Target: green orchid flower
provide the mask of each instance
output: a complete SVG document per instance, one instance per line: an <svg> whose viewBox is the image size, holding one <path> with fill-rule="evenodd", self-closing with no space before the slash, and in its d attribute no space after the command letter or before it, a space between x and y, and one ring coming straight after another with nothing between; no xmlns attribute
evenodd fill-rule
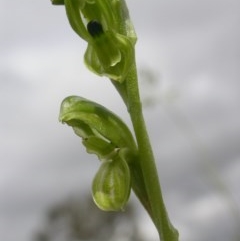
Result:
<svg viewBox="0 0 240 241"><path fill-rule="evenodd" d="M134 62L134 46L136 42L136 35L132 24L124 1L122 0L64 0L66 11L70 24L75 32L83 39L88 42L87 49L84 58L86 66L93 72L101 76L105 76L115 81L122 82L125 80L129 70ZM53 4L62 4L62 1L58 0L52 0Z"/></svg>
<svg viewBox="0 0 240 241"><path fill-rule="evenodd" d="M121 154L123 159L132 159L131 156L137 154L137 149L136 144L131 132L122 120L116 115L104 107L94 102L78 96L69 96L63 100L62 104L61 104L59 120L62 122L67 124L72 127L75 133L82 138L83 144L86 148L89 153L96 154L100 160L105 160L111 158L116 151L117 150L121 149ZM124 149L131 150L130 152Z"/></svg>

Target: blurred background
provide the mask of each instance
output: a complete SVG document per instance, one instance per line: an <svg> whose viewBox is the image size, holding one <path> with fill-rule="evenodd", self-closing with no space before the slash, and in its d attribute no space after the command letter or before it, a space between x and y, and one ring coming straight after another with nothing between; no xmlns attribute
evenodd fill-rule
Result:
<svg viewBox="0 0 240 241"><path fill-rule="evenodd" d="M83 64L83 55L87 45L70 29L63 6L52 6L50 0L40 1L23 0L19 1L0 0L0 174L0 240L6 241L99 240L140 240L158 241L157 234L153 225L133 194L125 213L116 214L99 212L91 202L91 182L100 164L94 155L87 155L79 139L70 128L58 122L59 107L62 100L69 95L79 95L101 103L123 117L130 124L124 105L110 82L89 72ZM180 240L189 241L217 240L222 241L240 241L240 235L240 107L240 46L240 2L236 0L204 0L200 1L184 0L127 0L132 20L135 26L138 37L136 50L140 84L146 120L154 150L165 200L171 220L180 232Z"/></svg>

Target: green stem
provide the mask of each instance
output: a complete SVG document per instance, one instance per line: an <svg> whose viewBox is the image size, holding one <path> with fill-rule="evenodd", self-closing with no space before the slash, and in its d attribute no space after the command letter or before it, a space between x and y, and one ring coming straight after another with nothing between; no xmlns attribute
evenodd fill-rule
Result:
<svg viewBox="0 0 240 241"><path fill-rule="evenodd" d="M149 139L142 111L142 107L139 94L138 81L135 62L134 63L126 80L126 87L128 99L128 104L127 108L131 118L135 133L139 151L139 156L140 166L142 170L143 177L151 209L151 216L156 227L159 233L160 239L163 241L178 241L178 233L169 220L167 212L162 195L157 170L151 145Z"/></svg>

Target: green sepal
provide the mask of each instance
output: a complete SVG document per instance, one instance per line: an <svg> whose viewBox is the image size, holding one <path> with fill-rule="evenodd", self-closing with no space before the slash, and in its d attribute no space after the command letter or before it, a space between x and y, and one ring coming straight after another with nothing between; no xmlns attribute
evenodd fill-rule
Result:
<svg viewBox="0 0 240 241"><path fill-rule="evenodd" d="M115 18L114 25L114 29L118 29L117 30L116 32L129 38L129 39L132 43L134 47L135 43L136 45L137 37L134 27L130 18L129 12L126 4L125 0L113 0L112 3L114 10L115 8L114 17Z"/></svg>
<svg viewBox="0 0 240 241"><path fill-rule="evenodd" d="M81 12L86 22L88 22L94 20L101 22L105 29L110 29L114 28L115 24L116 24L115 13L114 5L112 3L116 0L81 0L86 3L81 8Z"/></svg>
<svg viewBox="0 0 240 241"><path fill-rule="evenodd" d="M112 32L106 31L108 32L102 33L99 37L95 37L89 46L93 47L98 58L98 60L101 64L104 70L112 67L118 64L122 59L121 46L119 45L122 45L116 42L119 41ZM89 63L91 66L92 62L91 59L90 59Z"/></svg>
<svg viewBox="0 0 240 241"><path fill-rule="evenodd" d="M67 124L70 126L72 126L75 133L75 134L84 139L91 137L89 136L94 136L95 134L91 128L86 124L83 121L75 119L71 119L73 120L69 120Z"/></svg>
<svg viewBox="0 0 240 241"><path fill-rule="evenodd" d="M99 137L95 136L91 136L82 140L83 145L85 146L88 153L91 154L96 154L101 161L109 160L110 159L117 155L119 149L117 148L111 143Z"/></svg>
<svg viewBox="0 0 240 241"><path fill-rule="evenodd" d="M57 3L63 4L65 3L67 15L70 23L75 32L81 36L85 35L86 31L81 27L80 29L76 26L80 24L82 26L87 22L94 20L99 21L103 26L105 30L111 30L117 33L125 36L130 38L133 44L135 44L137 39L135 31L132 23L130 19L128 10L126 4L124 0L64 0L66 1L60 0L52 0L52 2Z"/></svg>
<svg viewBox="0 0 240 241"><path fill-rule="evenodd" d="M86 151L90 154L96 154L100 160L104 160L108 159L113 155L114 151L116 148L115 146L100 135L89 127L88 125L81 121L77 120L72 120L68 122L68 125L72 126L75 133L77 135L82 138L82 142L85 147L86 147Z"/></svg>
<svg viewBox="0 0 240 241"><path fill-rule="evenodd" d="M81 137L85 138L92 135L101 137L111 143L117 148L129 148L133 153L137 150L135 142L133 137L130 131L123 121L115 114L104 107L96 103L81 97L75 96L70 96L63 100L60 110L59 120L62 122L72 126L76 134L80 135Z"/></svg>
<svg viewBox="0 0 240 241"><path fill-rule="evenodd" d="M92 193L94 201L99 208L105 211L116 211L123 210L129 198L131 187L131 178L129 169L128 165L125 160L122 159L118 156L114 157L116 158L103 162L101 165L93 180L92 187Z"/></svg>
<svg viewBox="0 0 240 241"><path fill-rule="evenodd" d="M66 9L66 13L69 20L69 22L74 31L82 38L87 41L89 41L89 38L90 36L87 30L81 15L81 9L84 7L85 3L86 0L64 0Z"/></svg>
<svg viewBox="0 0 240 241"><path fill-rule="evenodd" d="M105 76L111 79L116 81L123 82L125 79L133 63L134 55L134 48L130 40L126 37L122 35L108 31L97 37L92 39L88 46L84 56L85 63L88 68L93 72L101 76Z"/></svg>

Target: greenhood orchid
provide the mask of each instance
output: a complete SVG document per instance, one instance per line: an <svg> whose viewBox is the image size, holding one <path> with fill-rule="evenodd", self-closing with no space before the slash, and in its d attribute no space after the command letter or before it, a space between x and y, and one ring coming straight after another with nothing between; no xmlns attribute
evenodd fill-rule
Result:
<svg viewBox="0 0 240 241"><path fill-rule="evenodd" d="M87 49L84 58L86 66L93 72L101 76L105 76L115 81L122 82L125 80L129 70L134 61L134 47L137 38L126 7L124 1L120 0L63 0L65 1L57 0L52 0L52 4L64 4L66 8L66 11L70 24L75 32L88 43Z"/></svg>
<svg viewBox="0 0 240 241"><path fill-rule="evenodd" d="M107 211L122 211L127 203L132 189L150 216L158 231L162 241L178 241L178 233L169 220L162 195L154 156L144 120L138 84L137 70L135 60L135 46L137 39L128 11L125 0L51 0L53 5L64 5L69 22L74 31L88 44L84 57L85 64L91 71L101 76L108 77L122 98L129 114L133 129L131 131L120 117L103 106L97 103L79 96L69 96L63 100L60 110L59 120L72 127L76 135L80 137L87 152L96 155L100 161L100 166L92 182L92 196L97 206L101 209Z"/></svg>

